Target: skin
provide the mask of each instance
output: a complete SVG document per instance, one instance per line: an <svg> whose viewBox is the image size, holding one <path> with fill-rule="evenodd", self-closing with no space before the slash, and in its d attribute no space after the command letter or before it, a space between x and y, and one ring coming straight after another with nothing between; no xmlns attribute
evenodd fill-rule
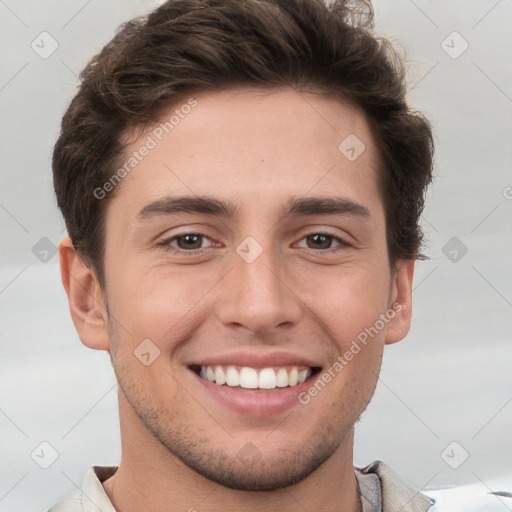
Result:
<svg viewBox="0 0 512 512"><path fill-rule="evenodd" d="M166 510L281 510L358 511L360 506L353 469L353 427L374 393L384 346L404 338L410 327L413 261L397 261L397 272L391 272L387 251L384 210L378 183L379 159L368 124L362 112L335 97L286 89L264 91L248 87L196 94L198 104L118 185L106 213L105 286L101 289L93 271L85 265L66 238L60 247L63 282L68 295L72 317L83 344L91 348L110 351L119 386L122 456L117 474L102 484L118 511ZM297 403L281 414L245 416L211 399L189 367L200 360L238 348L257 354L281 349L314 360L324 371L349 349L358 334L374 324L397 301L402 309L307 405ZM194 213L150 214L141 220L140 212L153 202L178 196L209 197L238 206L234 217ZM282 216L282 208L290 199L342 197L367 209L368 215L350 213ZM349 134L356 134L367 148L355 161L349 161L337 148ZM160 356L147 367L133 354L143 339L149 339L160 349ZM264 249L256 260L248 264L235 249L249 235ZM202 254L188 253L183 233L201 233ZM139 148L151 130L131 142L128 152ZM254 457L242 459L241 450L249 446ZM320 232L334 237L325 239L310 238Z"/></svg>

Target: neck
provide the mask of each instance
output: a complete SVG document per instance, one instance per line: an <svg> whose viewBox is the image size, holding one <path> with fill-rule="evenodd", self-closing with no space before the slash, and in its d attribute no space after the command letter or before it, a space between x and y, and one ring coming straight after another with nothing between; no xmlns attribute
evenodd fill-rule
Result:
<svg viewBox="0 0 512 512"><path fill-rule="evenodd" d="M334 454L315 471L297 484L273 491L244 491L227 488L201 476L180 461L147 431L129 405L121 391L119 395L122 448L122 457L117 472L102 485L117 512L141 512L149 509L164 512L186 511L193 512L209 512L226 511L227 502L230 510L250 510L255 512L273 510L284 512L295 512L299 509L306 510L321 510L325 512L360 512L361 506L358 489L353 467L353 430L344 439Z"/></svg>

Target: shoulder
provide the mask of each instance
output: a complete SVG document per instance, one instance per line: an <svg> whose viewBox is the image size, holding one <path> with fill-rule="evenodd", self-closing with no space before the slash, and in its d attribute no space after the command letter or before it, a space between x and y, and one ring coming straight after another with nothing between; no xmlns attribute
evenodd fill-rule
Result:
<svg viewBox="0 0 512 512"><path fill-rule="evenodd" d="M435 500L435 505L428 512L502 512L508 509L512 509L512 490L509 483L507 490L503 490L506 486L499 483L488 482L489 487L483 484L471 484L453 488L425 491L426 494ZM491 491L490 488L502 490Z"/></svg>
<svg viewBox="0 0 512 512"><path fill-rule="evenodd" d="M81 497L81 491L75 491L65 498L57 503L47 510L47 512L82 512Z"/></svg>
<svg viewBox="0 0 512 512"><path fill-rule="evenodd" d="M406 512L422 512L431 511L431 507L434 503L434 499L424 494L417 489L411 486L404 480L390 467L380 461L375 461L367 466L357 470L361 475L377 475L380 485L380 499L383 512L393 512L397 511ZM380 510L380 506L369 508L369 510ZM362 488L362 498L368 500Z"/></svg>
<svg viewBox="0 0 512 512"><path fill-rule="evenodd" d="M114 474L117 469L117 466L109 467L92 466L86 473L81 489L75 491L48 509L47 512L115 512L114 508L103 489L102 482Z"/></svg>
<svg viewBox="0 0 512 512"><path fill-rule="evenodd" d="M406 512L502 512L507 509L512 511L512 488L510 484L510 479L498 479L484 483L478 483L443 489L420 491L410 486L391 468L380 461L376 461L364 468L357 470L364 475L374 474L380 478L382 505L384 512L400 511Z"/></svg>

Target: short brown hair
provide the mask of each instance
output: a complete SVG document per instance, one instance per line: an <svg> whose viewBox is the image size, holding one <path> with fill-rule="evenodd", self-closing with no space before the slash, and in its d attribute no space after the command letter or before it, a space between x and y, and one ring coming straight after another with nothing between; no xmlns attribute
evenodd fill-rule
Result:
<svg viewBox="0 0 512 512"><path fill-rule="evenodd" d="M432 175L433 140L430 125L424 116L410 109L405 100L406 89L403 66L388 41L372 35L373 11L369 1L360 1L356 10L354 2L336 1L328 5L320 0L169 0L147 16L135 19L123 25L115 37L88 64L80 75L81 84L62 120L61 132L53 153L54 183L58 204L64 216L70 238L83 259L92 265L103 284L104 225L105 207L112 194L100 201L92 192L104 185L120 163L125 145L123 138L129 128L146 126L157 121L161 107L170 106L192 93L242 85L270 88L289 86L299 90L306 88L321 93L334 93L358 106L367 115L380 155L380 176L383 201L386 213L387 244L390 261L416 258L422 241L419 219L424 203L424 194Z"/></svg>

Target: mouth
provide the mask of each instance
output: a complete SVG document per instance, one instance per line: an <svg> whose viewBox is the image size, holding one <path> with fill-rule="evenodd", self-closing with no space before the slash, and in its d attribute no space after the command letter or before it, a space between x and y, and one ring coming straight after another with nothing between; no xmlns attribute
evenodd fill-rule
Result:
<svg viewBox="0 0 512 512"><path fill-rule="evenodd" d="M264 391L279 391L288 388L295 388L307 381L315 377L320 371L321 367L311 367L300 365L293 365L277 366L261 368L255 368L247 366L225 365L193 365L189 368L203 380L222 387L227 387L241 390Z"/></svg>
<svg viewBox="0 0 512 512"><path fill-rule="evenodd" d="M225 414L234 413L239 417L263 418L283 413L300 403L299 398L318 378L322 368L314 359L282 351L268 352L240 350L216 355L186 365L193 376L199 393L207 400L220 407Z"/></svg>

